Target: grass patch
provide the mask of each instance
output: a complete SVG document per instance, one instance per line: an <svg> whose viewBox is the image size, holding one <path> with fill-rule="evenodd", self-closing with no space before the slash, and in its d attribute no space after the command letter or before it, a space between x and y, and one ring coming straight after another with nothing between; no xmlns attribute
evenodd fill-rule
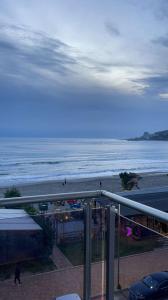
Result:
<svg viewBox="0 0 168 300"><path fill-rule="evenodd" d="M120 256L124 256L136 254L146 252L151 251L157 248L161 247L161 242L159 242L153 237L154 238L149 238L140 240L136 240L125 238L127 237L122 237L120 241Z"/></svg>
<svg viewBox="0 0 168 300"><path fill-rule="evenodd" d="M158 242L154 237L145 239L139 240L128 239L127 237L121 237L120 242L120 256L126 256L145 252L154 250L155 249L161 247L161 242ZM83 264L84 262L84 246L83 242L74 242L70 243L66 243L58 246L60 249L64 254L70 261L74 266ZM105 253L104 240L93 240L92 243L92 262L96 262L99 261L104 260L106 254ZM117 248L116 246L115 253L116 258L117 256Z"/></svg>
<svg viewBox="0 0 168 300"><path fill-rule="evenodd" d="M59 248L68 259L74 266L83 264L84 260L84 246L82 242L74 242L66 244L68 243L59 245Z"/></svg>
<svg viewBox="0 0 168 300"><path fill-rule="evenodd" d="M24 261L19 263L21 271L21 276L26 273L33 274L45 272L54 270L56 267L50 258L39 258L35 260ZM7 264L9 265L4 265L0 266L0 280L2 281L7 279L14 278L14 276L15 268L16 264Z"/></svg>
<svg viewBox="0 0 168 300"><path fill-rule="evenodd" d="M84 262L84 246L83 242L73 242L71 243L64 243L66 244L59 245L59 248L74 266L78 265L82 265ZM104 259L104 242L103 242L99 240L97 241L92 241L92 262L94 262L99 261Z"/></svg>

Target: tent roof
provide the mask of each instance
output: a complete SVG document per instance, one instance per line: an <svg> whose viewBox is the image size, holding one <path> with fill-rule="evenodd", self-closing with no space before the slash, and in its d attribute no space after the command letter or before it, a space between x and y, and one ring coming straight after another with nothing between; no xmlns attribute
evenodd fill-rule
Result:
<svg viewBox="0 0 168 300"><path fill-rule="evenodd" d="M28 230L41 230L43 229L22 209L0 209L0 230L17 230L21 231Z"/></svg>

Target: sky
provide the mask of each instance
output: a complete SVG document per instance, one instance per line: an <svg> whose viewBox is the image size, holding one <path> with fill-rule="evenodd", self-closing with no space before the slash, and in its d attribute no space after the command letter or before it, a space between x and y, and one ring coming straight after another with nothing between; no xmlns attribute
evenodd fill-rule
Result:
<svg viewBox="0 0 168 300"><path fill-rule="evenodd" d="M145 130L151 132L168 129L167 121L168 109L168 0L162 0L28 0L0 0L0 105L1 109L0 126L0 137L69 137L104 138L125 138L142 135Z"/></svg>

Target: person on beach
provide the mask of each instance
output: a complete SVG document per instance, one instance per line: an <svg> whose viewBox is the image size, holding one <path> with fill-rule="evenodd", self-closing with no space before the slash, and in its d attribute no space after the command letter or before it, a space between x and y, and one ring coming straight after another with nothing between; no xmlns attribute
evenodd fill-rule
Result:
<svg viewBox="0 0 168 300"><path fill-rule="evenodd" d="M99 186L100 184L100 188L102 186L102 182L100 180Z"/></svg>
<svg viewBox="0 0 168 300"><path fill-rule="evenodd" d="M21 284L20 277L20 273L21 273L20 269L19 264L17 264L15 269L15 273L14 282L16 285L18 281L19 284Z"/></svg>
<svg viewBox="0 0 168 300"><path fill-rule="evenodd" d="M64 183L66 186L66 184L67 182L65 177Z"/></svg>

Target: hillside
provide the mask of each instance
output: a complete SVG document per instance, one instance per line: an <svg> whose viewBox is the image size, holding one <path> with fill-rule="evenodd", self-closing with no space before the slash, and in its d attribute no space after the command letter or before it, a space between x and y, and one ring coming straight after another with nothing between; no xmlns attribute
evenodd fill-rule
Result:
<svg viewBox="0 0 168 300"><path fill-rule="evenodd" d="M168 130L163 130L165 131L160 131L153 133L144 132L144 134L142 136L134 138L129 139L127 140L133 141L150 140L166 141L168 141Z"/></svg>

